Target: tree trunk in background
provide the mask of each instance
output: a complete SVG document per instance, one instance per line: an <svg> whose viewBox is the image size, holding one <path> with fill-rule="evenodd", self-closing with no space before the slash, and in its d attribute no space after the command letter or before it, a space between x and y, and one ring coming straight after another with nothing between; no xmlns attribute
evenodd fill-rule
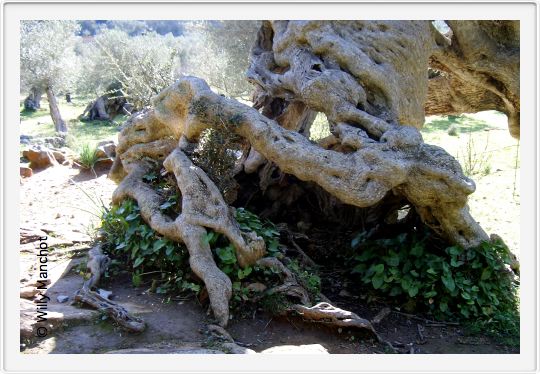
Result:
<svg viewBox="0 0 540 374"><path fill-rule="evenodd" d="M67 133L67 127L64 121L61 116L53 89L51 86L48 86L46 90L47 96L49 102L50 114L54 124L55 130L58 132L62 132Z"/></svg>
<svg viewBox="0 0 540 374"><path fill-rule="evenodd" d="M113 83L107 87L106 93L99 97L95 100L88 104L80 118L84 121L102 120L105 121L113 120L117 115L122 114L132 115L130 114L134 109L124 96L121 87L118 83Z"/></svg>
<svg viewBox="0 0 540 374"><path fill-rule="evenodd" d="M24 101L24 109L28 111L35 111L40 108L40 105L41 97L43 93L42 89L36 87L32 87L30 92L26 99Z"/></svg>

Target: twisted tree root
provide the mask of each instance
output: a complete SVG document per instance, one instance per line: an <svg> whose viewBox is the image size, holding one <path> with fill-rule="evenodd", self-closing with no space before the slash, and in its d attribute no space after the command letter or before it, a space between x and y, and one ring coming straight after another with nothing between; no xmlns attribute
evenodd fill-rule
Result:
<svg viewBox="0 0 540 374"><path fill-rule="evenodd" d="M83 287L75 294L74 300L88 305L96 309L105 313L126 330L133 332L142 332L145 328L145 323L140 319L129 314L127 310L121 306L114 303L98 294L98 293L92 290L98 283L102 275L105 271L110 262L108 256L104 255L99 244L89 251L89 258L87 266L91 273L90 278L84 282Z"/></svg>
<svg viewBox="0 0 540 374"><path fill-rule="evenodd" d="M262 267L272 268L280 272L283 278L282 284L274 287L266 291L267 294L271 294L280 293L299 299L302 304L310 304L310 299L308 294L304 287L299 284L294 275L283 263L276 258L272 257L266 257L259 260L256 264Z"/></svg>
<svg viewBox="0 0 540 374"><path fill-rule="evenodd" d="M267 294L271 294L280 293L298 299L301 304L293 304L286 309L283 313L296 313L302 316L302 319L307 322L315 322L338 327L366 329L373 333L380 342L386 343L377 333L371 323L367 320L360 317L356 314L333 306L328 299L324 297L327 301L318 303L310 308L311 301L307 291L304 287L300 285L295 276L283 263L276 258L270 257L266 257L259 260L256 264L262 267L273 268L282 274L283 278L282 284L274 287L266 291Z"/></svg>
<svg viewBox="0 0 540 374"><path fill-rule="evenodd" d="M255 109L213 93L204 81L193 77L183 77L154 98L154 108L130 118L124 126L119 138L117 162L111 171L111 178L121 181L113 196L113 202L118 203L127 196L135 199L140 207L142 217L155 231L172 240L185 243L190 254L190 264L194 272L202 278L208 289L212 308L221 325L225 326L228 320L228 304L231 293L231 281L215 264L210 248L204 241L207 227L224 234L233 243L240 266L252 265L265 254L264 241L254 233L241 232L230 208L211 179L186 156L181 147L187 141L196 140L204 129L214 127L225 128L247 139L254 149L277 165L282 172L292 174L302 180L314 182L343 202L360 207L372 206L380 201L391 191L406 198L415 208L425 223L452 242L468 247L476 246L488 236L469 214L466 197L475 190L474 182L464 175L458 162L441 148L424 144L421 135L415 128L386 122L358 109L342 110L334 131L335 141L340 147L350 150L345 153L323 148L311 142L300 133L283 128L278 123L263 116ZM143 182L144 175L161 160L168 171L174 174L182 194L182 212L175 220L160 213L161 197Z"/></svg>
<svg viewBox="0 0 540 374"><path fill-rule="evenodd" d="M307 307L303 305L295 304L289 308L301 315L303 319L310 321L317 322L342 327L350 327L354 328L367 329L377 335L377 334L371 323L367 320L360 317L356 314L336 307L327 302L321 302L311 307Z"/></svg>
<svg viewBox="0 0 540 374"><path fill-rule="evenodd" d="M243 267L253 264L265 254L265 244L262 238L251 232L241 232L234 216L234 212L225 202L218 189L213 182L199 167L195 166L178 146L176 141L168 137L156 140L152 135L143 136L144 132L151 131L157 122L153 115L154 111L147 111L148 118L143 115L136 117L125 127L120 139L119 148L124 151L118 156L121 161L111 172L113 178L120 176L120 184L113 194L113 203L118 204L124 199L129 197L137 201L142 216L151 228L161 235L177 242L185 244L190 255L189 261L191 269L205 283L213 312L220 325L226 326L229 318L229 302L232 292L231 280L216 266L210 247L205 239L207 232L205 228L210 228L225 235L235 247L239 264ZM163 166L175 176L182 195L182 213L173 219L163 214L160 209L163 198L143 181L143 177L157 164L151 160L163 161ZM149 142L132 144L133 136Z"/></svg>

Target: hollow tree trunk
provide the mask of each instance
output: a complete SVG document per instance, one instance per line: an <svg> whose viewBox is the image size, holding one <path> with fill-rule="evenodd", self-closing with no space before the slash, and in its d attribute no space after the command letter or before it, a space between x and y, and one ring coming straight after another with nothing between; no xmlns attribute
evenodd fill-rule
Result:
<svg viewBox="0 0 540 374"><path fill-rule="evenodd" d="M29 94L24 101L24 109L28 111L34 111L41 108L40 104L42 95L43 95L43 90L38 87L33 86L35 87L32 87Z"/></svg>
<svg viewBox="0 0 540 374"><path fill-rule="evenodd" d="M67 133L68 129L64 121L61 116L58 106L56 98L54 94L52 86L48 86L46 90L48 100L49 104L50 113L56 132Z"/></svg>
<svg viewBox="0 0 540 374"><path fill-rule="evenodd" d="M203 80L193 77L183 77L154 97L152 107L132 115L124 125L120 134L117 155L109 176L120 184L112 197L116 205L126 198L137 200L144 221L160 235L185 244L189 252L191 269L206 283L212 308L221 325L227 324L231 282L215 264L208 243L203 240L207 228L224 234L234 246L241 267L256 263L265 255L265 242L254 233L240 231L234 215L214 182L189 157L193 143L199 142L202 132L212 128L232 133L243 138L251 148L249 157L241 158L245 170L237 175L246 179L259 177L259 188L269 191L270 187L289 184L288 202L300 201L305 191L319 196L320 214L331 216L329 209L358 209L369 209L371 221L381 220L407 202L424 223L450 242L466 247L476 246L489 237L469 213L466 199L475 189L475 183L465 176L458 162L441 148L424 143L419 130L424 121L424 106L428 93L428 61L438 48L437 36L426 21L264 21L252 52L248 78L255 86L253 108L214 93ZM172 218L161 212L162 197L143 178L156 164L175 176L182 198L181 213ZM332 136L316 144L307 138L316 112L323 112L329 120ZM277 204L274 209L286 206Z"/></svg>

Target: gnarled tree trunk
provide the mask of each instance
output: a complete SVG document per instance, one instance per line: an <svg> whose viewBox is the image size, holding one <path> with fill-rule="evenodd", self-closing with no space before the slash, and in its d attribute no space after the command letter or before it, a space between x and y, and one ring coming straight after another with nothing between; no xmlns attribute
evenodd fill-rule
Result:
<svg viewBox="0 0 540 374"><path fill-rule="evenodd" d="M28 111L36 111L36 110L41 108L40 104L42 95L43 95L43 90L40 88L35 86L31 88L29 95L25 98L24 103L24 109Z"/></svg>
<svg viewBox="0 0 540 374"><path fill-rule="evenodd" d="M128 103L121 89L121 85L118 83L113 83L107 88L107 92L95 100L88 104L81 116L82 121L103 120L108 121L114 119L119 114L123 114L130 115L133 109L132 105Z"/></svg>
<svg viewBox="0 0 540 374"><path fill-rule="evenodd" d="M46 89L46 92L49 104L50 113L56 132L65 133L68 131L67 126L61 116L57 101L52 86L48 86Z"/></svg>
<svg viewBox="0 0 540 374"><path fill-rule="evenodd" d="M347 216L340 225L382 221L405 206L411 206L424 223L449 241L467 247L476 246L489 237L468 212L467 198L475 189L475 183L464 175L458 162L441 148L424 143L419 130L424 121L424 107L428 94L428 63L434 54L441 54L438 37L428 21L264 21L252 52L248 78L255 85L254 108L211 92L206 82L194 77L184 77L154 97L153 106L131 116L120 133L116 159L109 176L120 184L112 197L115 204L128 197L137 201L143 218L160 235L185 244L189 251L191 268L206 284L212 308L221 325L227 324L231 281L216 265L208 243L203 239L207 228L224 234L234 246L241 266L257 263L264 264L265 244L254 232L241 232L232 212L213 180L190 159L192 144L199 141L204 130L213 128L239 135L248 145L236 169L242 204L251 199L242 197L250 181L266 192L258 195L275 211L301 203L306 195L314 196L321 216L341 218ZM164 199L146 183L143 177L157 163L175 177L182 196L181 213L174 218L163 214L159 208ZM317 144L308 139L309 130L316 112L323 112L329 120L332 136Z"/></svg>

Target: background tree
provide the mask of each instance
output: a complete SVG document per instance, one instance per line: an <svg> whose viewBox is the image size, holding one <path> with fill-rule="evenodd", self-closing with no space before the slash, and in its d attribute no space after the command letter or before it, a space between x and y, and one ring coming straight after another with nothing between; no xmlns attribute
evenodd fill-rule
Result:
<svg viewBox="0 0 540 374"><path fill-rule="evenodd" d="M248 99L251 95L252 87L246 80L245 73L249 64L249 54L257 35L257 31L260 25L260 21L237 20L233 21L206 21L192 22L186 25L186 37L190 42L191 47L188 54L189 58L188 67L184 71L189 74L204 78L210 86L231 97Z"/></svg>
<svg viewBox="0 0 540 374"><path fill-rule="evenodd" d="M162 35L152 32L131 37L127 32L116 29L104 30L93 38L82 40L77 47L84 61L83 72L80 76L77 86L80 93L91 93L97 96L108 95L103 104L107 107L109 101L121 96L127 101L134 110L139 110L150 103L151 98L173 82L179 76L179 69L185 56L183 52L183 39L174 37L172 34ZM111 84L115 86L114 92L109 92Z"/></svg>
<svg viewBox="0 0 540 374"><path fill-rule="evenodd" d="M67 132L67 127L61 116L56 100L55 93L72 86L77 74L77 59L74 49L76 41L76 35L79 31L79 26L76 21L21 21L20 57L21 75L21 87L26 90L30 90L35 102L38 102L42 92L46 92L49 103L51 117L57 132Z"/></svg>

